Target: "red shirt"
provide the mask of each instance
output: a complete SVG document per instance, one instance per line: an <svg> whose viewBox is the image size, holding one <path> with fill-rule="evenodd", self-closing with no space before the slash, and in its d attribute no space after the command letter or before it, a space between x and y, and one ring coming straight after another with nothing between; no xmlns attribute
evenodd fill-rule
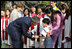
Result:
<svg viewBox="0 0 72 49"><path fill-rule="evenodd" d="M41 14L40 14L36 17L43 18L44 18L45 13Z"/></svg>
<svg viewBox="0 0 72 49"><path fill-rule="evenodd" d="M9 21L9 17L7 17L3 16L2 18L1 16L1 27L2 31L1 29L2 35L2 40L9 40L8 39L8 33L5 33L5 31L8 25ZM4 34L5 34L5 35L4 36ZM4 38L5 38L6 39L4 39Z"/></svg>
<svg viewBox="0 0 72 49"><path fill-rule="evenodd" d="M9 21L10 17L5 17L5 30L7 28Z"/></svg>
<svg viewBox="0 0 72 49"><path fill-rule="evenodd" d="M2 31L3 29L3 28L5 16L1 16L1 21Z"/></svg>
<svg viewBox="0 0 72 49"><path fill-rule="evenodd" d="M37 13L33 13L32 12L31 17L36 16L37 16Z"/></svg>

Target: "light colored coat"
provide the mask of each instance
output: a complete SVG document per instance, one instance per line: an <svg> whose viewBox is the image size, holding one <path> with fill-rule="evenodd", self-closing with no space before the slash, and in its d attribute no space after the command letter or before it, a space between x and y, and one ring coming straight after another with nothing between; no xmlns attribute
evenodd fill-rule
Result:
<svg viewBox="0 0 72 49"><path fill-rule="evenodd" d="M18 18L19 18L18 14L17 9L14 9L11 13L9 23L17 19Z"/></svg>
<svg viewBox="0 0 72 49"><path fill-rule="evenodd" d="M70 37L69 33L71 30L71 16L69 16L69 18L65 20L65 30L64 35L65 33L64 38L66 37ZM71 48L71 41L64 43L64 48Z"/></svg>

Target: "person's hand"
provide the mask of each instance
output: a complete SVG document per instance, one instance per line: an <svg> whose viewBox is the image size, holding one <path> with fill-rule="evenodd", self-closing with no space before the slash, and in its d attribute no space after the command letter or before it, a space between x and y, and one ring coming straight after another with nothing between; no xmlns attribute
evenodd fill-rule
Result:
<svg viewBox="0 0 72 49"><path fill-rule="evenodd" d="M21 39L24 44L24 36L22 35Z"/></svg>
<svg viewBox="0 0 72 49"><path fill-rule="evenodd" d="M3 29L4 32L7 30Z"/></svg>
<svg viewBox="0 0 72 49"><path fill-rule="evenodd" d="M64 29L64 26L61 28Z"/></svg>
<svg viewBox="0 0 72 49"><path fill-rule="evenodd" d="M40 38L42 35L39 35Z"/></svg>
<svg viewBox="0 0 72 49"><path fill-rule="evenodd" d="M43 42L41 42L41 47L43 47Z"/></svg>
<svg viewBox="0 0 72 49"><path fill-rule="evenodd" d="M39 36L37 35L35 35L34 38L39 38Z"/></svg>
<svg viewBox="0 0 72 49"><path fill-rule="evenodd" d="M31 32L26 32L29 34L31 34Z"/></svg>
<svg viewBox="0 0 72 49"><path fill-rule="evenodd" d="M46 32L49 34L50 34L50 32Z"/></svg>

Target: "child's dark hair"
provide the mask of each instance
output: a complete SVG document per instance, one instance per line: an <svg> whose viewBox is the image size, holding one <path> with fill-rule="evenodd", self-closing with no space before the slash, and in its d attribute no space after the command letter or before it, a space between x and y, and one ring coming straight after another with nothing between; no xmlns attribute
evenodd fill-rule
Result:
<svg viewBox="0 0 72 49"><path fill-rule="evenodd" d="M63 5L60 5L60 10L65 10L63 9L67 10L67 8L65 4L61 4Z"/></svg>
<svg viewBox="0 0 72 49"><path fill-rule="evenodd" d="M24 14L25 10L28 10L28 16L30 16L30 10L27 8L25 8L23 12ZM25 13L24 16L26 16Z"/></svg>
<svg viewBox="0 0 72 49"><path fill-rule="evenodd" d="M13 3L12 6L16 5L17 7L17 4L15 3Z"/></svg>
<svg viewBox="0 0 72 49"><path fill-rule="evenodd" d="M44 23L48 24L49 26L50 20L48 18L45 18L41 21Z"/></svg>
<svg viewBox="0 0 72 49"><path fill-rule="evenodd" d="M51 17L51 21L55 20L54 19L54 11L51 5L48 5L46 10L45 11L46 14L48 14L52 13L50 19Z"/></svg>
<svg viewBox="0 0 72 49"><path fill-rule="evenodd" d="M6 13L7 9L11 14L11 11L8 7L5 11ZM7 18L7 15L6 16ZM9 16L10 18L10 15Z"/></svg>
<svg viewBox="0 0 72 49"><path fill-rule="evenodd" d="M14 3L13 5L12 3L12 6L16 5L16 9L17 8L17 4Z"/></svg>
<svg viewBox="0 0 72 49"><path fill-rule="evenodd" d="M32 5L31 8L34 7L36 9L35 13L37 13L37 7L34 5ZM31 9L30 11L33 13Z"/></svg>
<svg viewBox="0 0 72 49"><path fill-rule="evenodd" d="M58 1L50 1L56 3Z"/></svg>
<svg viewBox="0 0 72 49"><path fill-rule="evenodd" d="M47 8L45 11L46 14L53 12L54 12L54 11L51 5L47 5L46 9Z"/></svg>
<svg viewBox="0 0 72 49"><path fill-rule="evenodd" d="M60 7L60 10L64 10L65 8L66 12L65 10L66 16L67 18L68 14L69 16L70 10L66 8L68 7L64 4L63 3Z"/></svg>
<svg viewBox="0 0 72 49"><path fill-rule="evenodd" d="M45 5L43 4L39 4L37 8L37 9L40 8L41 8L42 12L46 11L45 10Z"/></svg>
<svg viewBox="0 0 72 49"><path fill-rule="evenodd" d="M31 5L30 9L31 8L33 7L36 8L36 6L35 5Z"/></svg>

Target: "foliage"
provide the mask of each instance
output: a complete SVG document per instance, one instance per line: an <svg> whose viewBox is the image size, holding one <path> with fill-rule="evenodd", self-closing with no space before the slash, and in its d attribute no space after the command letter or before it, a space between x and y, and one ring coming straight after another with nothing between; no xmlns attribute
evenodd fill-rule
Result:
<svg viewBox="0 0 72 49"><path fill-rule="evenodd" d="M29 7L31 6L31 3L28 3L28 1L9 1L13 3L11 4L16 3L17 4L18 3L23 4ZM5 9L7 3L8 5L8 2L6 1L1 1L1 9ZM46 7L46 5L50 5L50 1L38 1L38 4L44 4ZM71 5L71 1L67 1L68 3L69 8ZM56 1L58 2L57 5L58 7L60 5L60 1Z"/></svg>

